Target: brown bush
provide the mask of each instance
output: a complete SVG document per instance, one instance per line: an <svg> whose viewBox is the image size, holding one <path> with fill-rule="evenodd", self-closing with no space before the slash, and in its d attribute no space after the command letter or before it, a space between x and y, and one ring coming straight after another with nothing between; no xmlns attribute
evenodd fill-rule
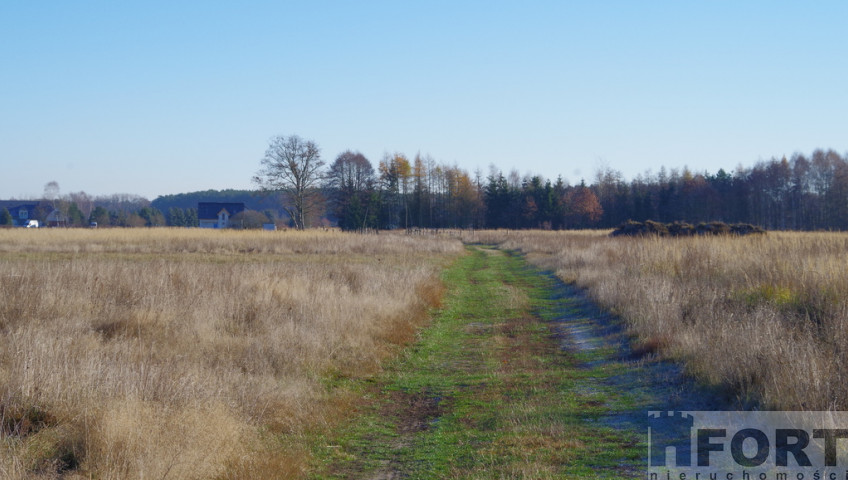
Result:
<svg viewBox="0 0 848 480"><path fill-rule="evenodd" d="M733 234L738 235L763 234L766 232L762 228L747 224L727 224L720 222L699 223L696 227L686 223L677 222L665 224L648 220L644 222L638 222L630 220L618 226L610 235L614 236L670 236L674 237L698 235L726 235Z"/></svg>

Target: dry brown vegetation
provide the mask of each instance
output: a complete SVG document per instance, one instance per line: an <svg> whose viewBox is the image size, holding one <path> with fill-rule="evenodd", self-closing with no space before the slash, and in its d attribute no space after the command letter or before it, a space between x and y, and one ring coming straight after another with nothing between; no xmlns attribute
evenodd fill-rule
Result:
<svg viewBox="0 0 848 480"><path fill-rule="evenodd" d="M335 233L229 232L192 230L19 230L0 230L0 478L123 478L286 478L301 475L308 460L305 434L326 428L353 410L353 395L327 385L326 379L338 376L366 376L379 370L380 362L412 338L441 294L437 273L447 260L463 251L458 241L390 235L359 236Z"/></svg>
<svg viewBox="0 0 848 480"><path fill-rule="evenodd" d="M726 387L744 402L756 402L767 408L816 410L848 408L848 293L848 235L841 233L803 233L773 232L763 236L738 237L734 236L674 238L610 238L607 231L587 232L479 232L478 239L525 252L532 261L556 272L562 278L586 288L594 299L623 318L636 337L636 350L659 353L683 361L690 372L704 381Z"/></svg>

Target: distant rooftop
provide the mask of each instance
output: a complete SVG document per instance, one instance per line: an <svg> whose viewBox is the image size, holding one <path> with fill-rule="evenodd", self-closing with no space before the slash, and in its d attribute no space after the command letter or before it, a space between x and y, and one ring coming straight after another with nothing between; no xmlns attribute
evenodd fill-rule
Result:
<svg viewBox="0 0 848 480"><path fill-rule="evenodd" d="M198 202L198 219L217 219L219 212L223 209L227 211L230 216L235 215L245 210L245 203L229 203L207 202Z"/></svg>

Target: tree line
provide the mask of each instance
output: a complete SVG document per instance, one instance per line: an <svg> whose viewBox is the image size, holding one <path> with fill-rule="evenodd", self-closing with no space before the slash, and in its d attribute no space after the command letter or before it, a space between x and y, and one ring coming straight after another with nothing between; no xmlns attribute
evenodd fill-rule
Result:
<svg viewBox="0 0 848 480"><path fill-rule="evenodd" d="M132 194L118 194L99 196L92 196L82 192L76 192L60 195L57 182L49 182L45 188L45 194L42 198L33 200L19 200L21 204L35 204L34 211L29 212L29 218L37 220L46 226L48 217L55 212L54 217L59 225L65 227L89 227L93 222L103 226L128 227L163 226L168 224L166 217L158 210L150 206L150 201L140 196ZM9 226L13 224L13 219L7 208L0 208L0 226Z"/></svg>
<svg viewBox="0 0 848 480"><path fill-rule="evenodd" d="M609 168L598 169L591 184L570 185L560 177L553 181L537 175L520 176L515 170L506 175L493 166L485 177L478 171L472 176L466 171L417 154L412 160L400 153L383 155L376 168L360 152L346 151L338 156L325 172L315 143L294 137L277 137L263 159L263 168L253 180L265 190L308 198L310 189L302 189L274 169L299 169L298 142L307 142L312 179L324 178L324 189L312 188L314 202L310 204L301 199L300 206L325 208L341 228L346 230L396 228L612 228L629 220L697 223L714 221L752 224L771 229L818 230L848 230L848 158L832 150L816 150L808 156L798 153L789 158L760 161L750 168L739 166L731 173L721 168L716 173L661 168L657 174L645 173L627 183L621 173ZM290 148L284 161L277 156L283 143ZM276 173L275 182L267 182L267 176ZM310 217L300 211L301 219ZM304 168L294 175L304 175Z"/></svg>
<svg viewBox="0 0 848 480"><path fill-rule="evenodd" d="M82 192L58 196L58 185L48 184L36 214L45 217L54 209L63 212L67 226L86 226L95 221L100 226L140 227L161 226L195 227L198 223L196 205L200 201L244 202L248 210L232 224L239 228L259 228L264 223L273 222L299 228L336 225L345 230L440 228L503 228L518 229L613 228L627 221L748 223L770 229L817 230L848 230L848 157L831 150L815 150L812 154L760 161L751 167L738 167L731 172L721 169L714 173L662 168L656 173L645 173L627 182L619 171L608 168L599 169L590 180L571 185L561 177L551 180L538 175L519 175L514 169L507 174L492 165L485 176L479 169L473 173L419 154L411 158L401 153L386 154L375 164L356 150L342 152L327 166L316 143L295 136L273 138L254 180L260 191L236 190L198 192L158 197L152 202L135 195L91 197ZM9 215L0 208L0 226L10 221Z"/></svg>
<svg viewBox="0 0 848 480"><path fill-rule="evenodd" d="M513 172L507 175L493 167L485 178L479 171L472 175L456 166L438 163L428 156L417 155L410 161L404 154L385 155L375 171L361 153L347 151L340 155L331 166L327 175L331 206L341 229L382 228L579 228L592 226L600 220L604 211L593 191L583 183L576 186L569 185L560 178L553 182L540 176L521 178Z"/></svg>
<svg viewBox="0 0 848 480"><path fill-rule="evenodd" d="M797 153L790 157L757 162L753 167L737 167L732 173L722 169L714 173L696 173L689 170L662 169L655 175L642 175L626 183L619 172L609 169L597 172L592 186L605 212L597 226L613 227L629 219L640 221L650 219L663 222L684 221L692 223L714 221L733 223L748 223L771 229L812 230L848 230L848 157L831 150L818 149L809 156Z"/></svg>
<svg viewBox="0 0 848 480"><path fill-rule="evenodd" d="M493 167L485 178L478 170L473 176L459 167L437 162L431 157L418 154L412 159L401 153L385 154L375 167L362 153L349 150L339 154L327 169L316 143L294 136L273 138L254 180L264 193L280 192L294 228L306 228L316 216L327 218L344 230L433 228L580 228L593 226L602 219L603 209L591 187L582 182L576 186L569 185L559 177L554 183L540 176L521 178L514 171L507 175Z"/></svg>

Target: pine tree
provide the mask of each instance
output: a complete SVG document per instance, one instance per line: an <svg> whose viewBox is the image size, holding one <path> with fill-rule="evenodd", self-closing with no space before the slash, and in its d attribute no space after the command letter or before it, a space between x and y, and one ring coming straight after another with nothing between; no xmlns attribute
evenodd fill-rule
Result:
<svg viewBox="0 0 848 480"><path fill-rule="evenodd" d="M3 207L0 211L0 225L13 225L13 218L7 208Z"/></svg>

